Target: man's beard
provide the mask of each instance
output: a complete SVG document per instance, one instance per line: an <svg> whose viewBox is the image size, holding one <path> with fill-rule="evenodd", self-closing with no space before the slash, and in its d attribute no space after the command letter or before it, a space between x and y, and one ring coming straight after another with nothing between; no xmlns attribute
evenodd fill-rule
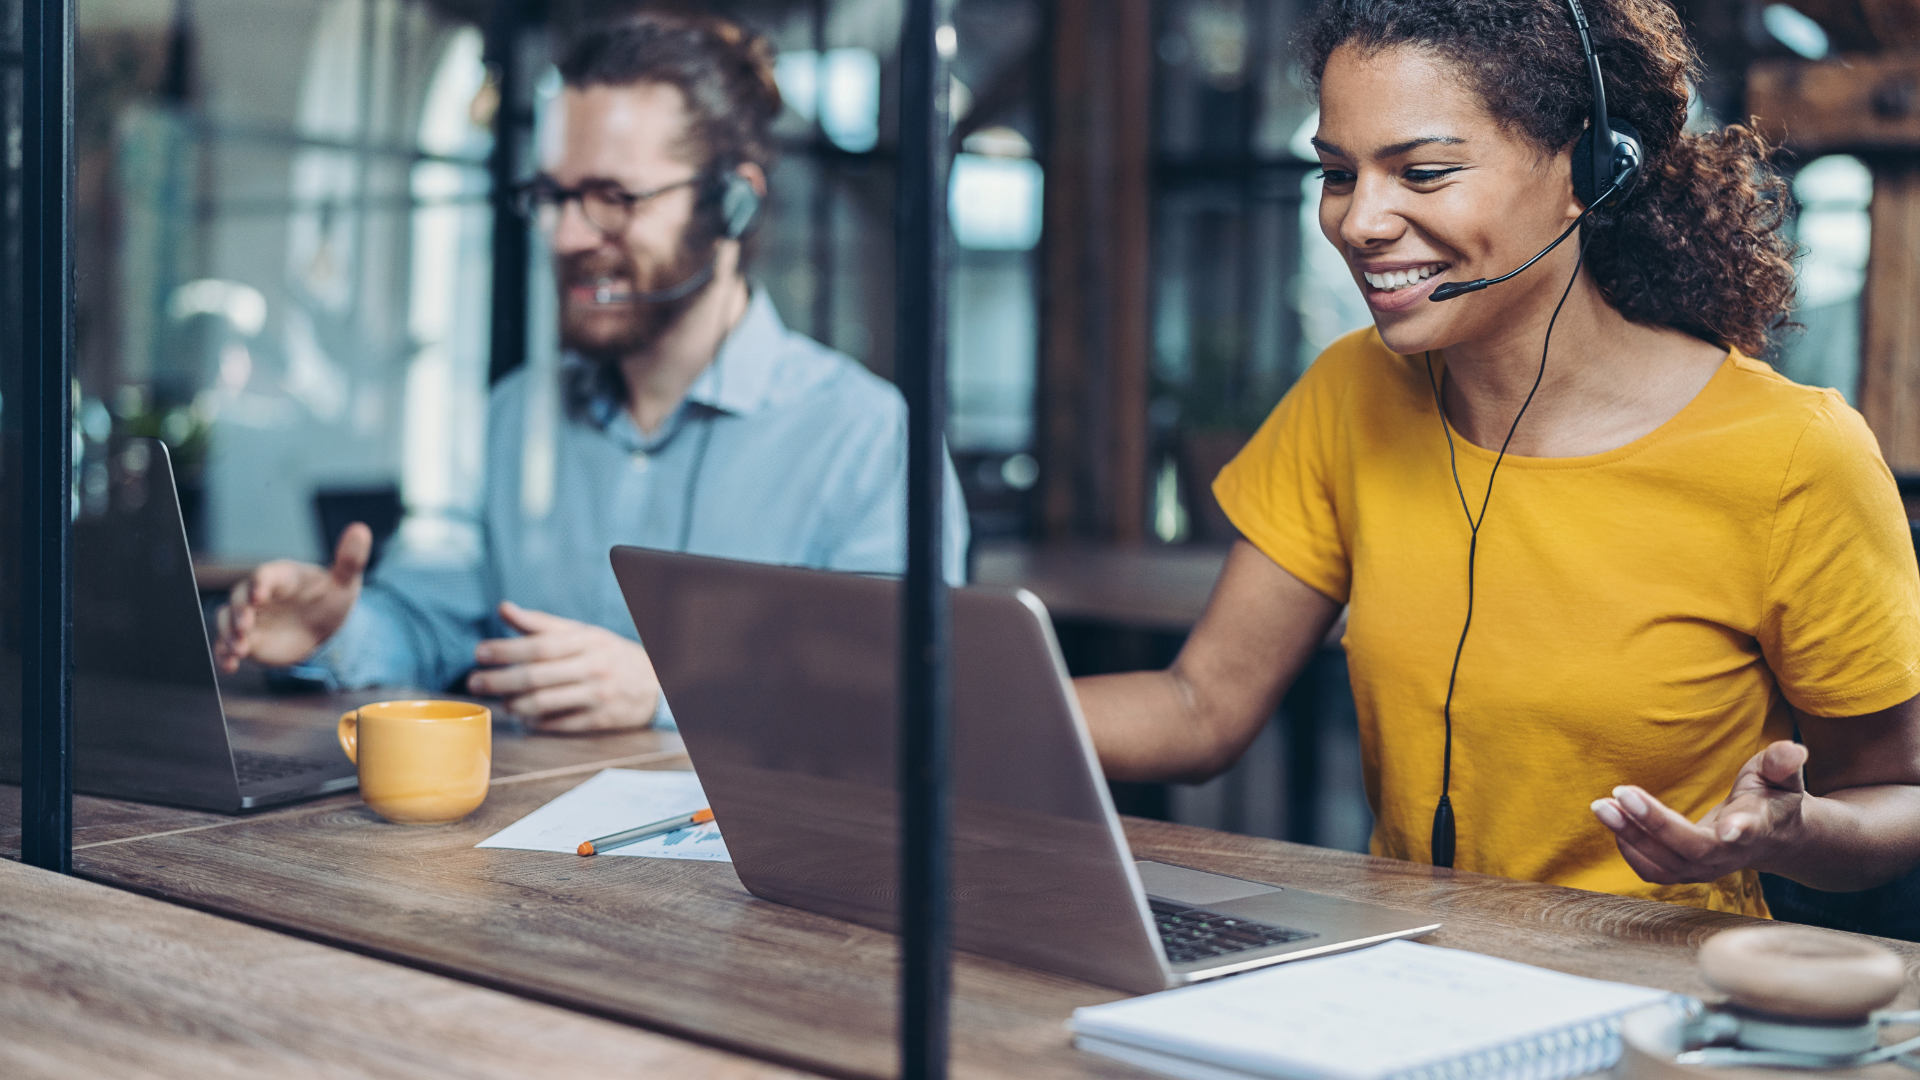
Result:
<svg viewBox="0 0 1920 1080"><path fill-rule="evenodd" d="M673 291L711 273L712 254L696 243L682 243L673 261L642 269L628 250L604 248L560 258L555 265L560 297L560 334L562 347L598 364L612 367L625 357L649 349L696 304L711 285L711 280L701 281L681 297L647 301L645 295Z"/></svg>

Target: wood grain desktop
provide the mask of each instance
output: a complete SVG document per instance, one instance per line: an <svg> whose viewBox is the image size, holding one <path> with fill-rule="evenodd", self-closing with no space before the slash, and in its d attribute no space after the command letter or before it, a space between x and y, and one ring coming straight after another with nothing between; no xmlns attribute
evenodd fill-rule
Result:
<svg viewBox="0 0 1920 1080"><path fill-rule="evenodd" d="M614 736L505 738L496 744L496 778L487 801L469 820L444 827L407 827L384 823L350 794L243 818L191 817L103 800L84 800L76 815L86 837L74 856L81 876L380 958L793 1067L844 1077L892 1077L895 1068L896 942L890 935L759 900L746 892L729 865L473 848L474 844L607 766L687 767L673 736L640 733ZM1568 972L1705 994L1693 960L1697 944L1720 929L1755 922L1744 917L1455 871L1131 818L1125 825L1136 856L1400 908L1445 922L1428 940ZM1075 1007L1116 999L1118 992L980 957L956 955L953 1012L954 1074L959 1077L1138 1077L1130 1068L1073 1050L1062 1025ZM1913 970L1920 970L1920 945L1888 941Z"/></svg>
<svg viewBox="0 0 1920 1080"><path fill-rule="evenodd" d="M674 761L687 768L682 743L673 732L642 731L588 736L550 736L531 734L497 722L494 737L493 783L497 785L531 778L592 773L606 767L630 767L658 761ZM248 819L223 814L75 794L74 803L74 844L76 849L174 830L229 825ZM231 720L251 723L255 732L306 726L332 731L342 711L370 701L449 696L405 689L390 689L277 697L225 694L223 705ZM20 842L19 789L0 785L0 858L18 858ZM299 810L310 803L299 803L262 812L269 815ZM357 803L357 796L348 795L337 798Z"/></svg>
<svg viewBox="0 0 1920 1080"><path fill-rule="evenodd" d="M321 807L224 829L152 837L77 853L80 874L430 969L772 1060L840 1075L887 1077L893 1072L894 939L887 935L752 898L726 865L475 850L470 844L576 782L559 778L514 786L464 825L407 831L385 824L357 805ZM1137 855L1434 914L1448 925L1426 940L1586 975L1701 993L1693 950L1706 936L1745 918L1134 820L1127 827ZM955 964L954 1047L956 1076L1029 1077L1130 1075L1129 1071L1071 1050L1061 1025L1074 1007L1114 999L1116 992L962 954ZM1895 945L1911 965L1920 966L1920 946Z"/></svg>
<svg viewBox="0 0 1920 1080"><path fill-rule="evenodd" d="M434 1078L457 1076L482 1080L666 1076L719 1080L774 1080L798 1073L336 949L18 864L0 862L0 1074L13 1080L84 1080L104 1076L268 1080L345 1077Z"/></svg>

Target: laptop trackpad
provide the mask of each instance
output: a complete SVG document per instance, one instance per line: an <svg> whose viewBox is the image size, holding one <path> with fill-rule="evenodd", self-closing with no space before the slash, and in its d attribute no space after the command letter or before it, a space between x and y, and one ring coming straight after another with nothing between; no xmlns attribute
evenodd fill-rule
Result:
<svg viewBox="0 0 1920 1080"><path fill-rule="evenodd" d="M1282 888L1153 861L1137 860L1135 864L1146 893L1150 896L1195 906L1217 904L1244 898L1282 892Z"/></svg>

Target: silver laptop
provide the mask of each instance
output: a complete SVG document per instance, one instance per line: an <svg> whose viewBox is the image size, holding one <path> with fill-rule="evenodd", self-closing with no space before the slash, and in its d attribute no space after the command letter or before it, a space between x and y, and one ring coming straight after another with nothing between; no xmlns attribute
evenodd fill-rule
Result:
<svg viewBox="0 0 1920 1080"><path fill-rule="evenodd" d="M1147 992L1281 962L1431 932L1440 924L1407 913L1131 857L1042 605L1031 593L974 587L953 592L953 879L955 943L966 950L1109 986ZM897 927L896 677L900 612L897 580L615 547L611 562L743 882L758 897L890 931Z"/></svg>
<svg viewBox="0 0 1920 1080"><path fill-rule="evenodd" d="M356 787L356 773L330 730L228 719L224 712L167 447L156 439L130 439L110 459L108 505L102 513L77 517L73 524L74 788L90 794L224 812L248 810ZM18 706L0 712L0 771L10 783L20 779ZM18 654L8 657L11 701L18 702Z"/></svg>

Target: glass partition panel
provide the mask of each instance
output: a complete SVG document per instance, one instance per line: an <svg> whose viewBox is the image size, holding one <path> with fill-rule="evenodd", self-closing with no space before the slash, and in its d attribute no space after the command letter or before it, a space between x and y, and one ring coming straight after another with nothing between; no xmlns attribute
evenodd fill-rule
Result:
<svg viewBox="0 0 1920 1080"><path fill-rule="evenodd" d="M323 560L347 521L363 520L411 547L471 556L484 486L493 208L487 167L498 100L470 5L443 0L88 0L79 7L75 68L77 352L74 479L79 532L110 532L120 516L156 514L168 465L198 603L206 616L249 569L268 559ZM949 38L958 171L948 206L959 241L953 253L951 440L979 537L1027 533L1038 324L1037 269L1045 156L1043 0L958 0ZM770 36L786 101L768 209L750 245L749 272L789 325L890 379L894 364L893 128L898 92L898 5L836 0L715 4ZM5 155L0 374L0 527L18 520L19 155ZM521 43L532 100L532 115L558 91L551 44L605 6L553 4ZM19 0L0 0L0 108L17 149L20 118ZM9 647L0 708L17 715L18 572L0 565L0 637ZM557 353L552 276L536 266L528 297L531 356ZM223 684L228 695L317 688L301 675L250 670ZM0 846L17 843L17 787L0 790Z"/></svg>

